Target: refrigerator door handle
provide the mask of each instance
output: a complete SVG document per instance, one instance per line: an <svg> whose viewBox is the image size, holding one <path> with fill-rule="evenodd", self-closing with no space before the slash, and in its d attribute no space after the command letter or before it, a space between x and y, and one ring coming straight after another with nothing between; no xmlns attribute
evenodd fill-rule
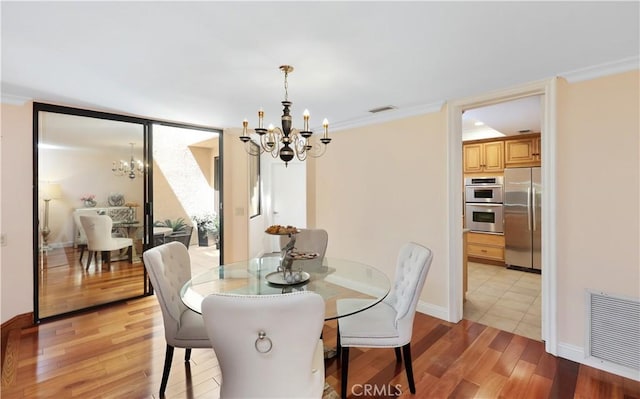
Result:
<svg viewBox="0 0 640 399"><path fill-rule="evenodd" d="M536 192L535 187L533 187L532 190L532 205L531 210L533 222L533 231L535 231L537 230L536 221L536 202L535 204L536 198L535 200Z"/></svg>
<svg viewBox="0 0 640 399"><path fill-rule="evenodd" d="M527 212L528 230L531 231L532 229L531 210L531 189L529 186L527 189Z"/></svg>

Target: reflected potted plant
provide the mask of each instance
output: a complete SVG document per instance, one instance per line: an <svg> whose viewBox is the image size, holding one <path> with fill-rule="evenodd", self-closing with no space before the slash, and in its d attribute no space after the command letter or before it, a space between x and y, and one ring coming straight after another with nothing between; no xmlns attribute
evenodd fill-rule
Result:
<svg viewBox="0 0 640 399"><path fill-rule="evenodd" d="M218 235L219 223L217 215L212 213L208 213L206 214L196 215L191 218L197 226L198 234L198 238L199 246L209 246L214 242L218 248Z"/></svg>

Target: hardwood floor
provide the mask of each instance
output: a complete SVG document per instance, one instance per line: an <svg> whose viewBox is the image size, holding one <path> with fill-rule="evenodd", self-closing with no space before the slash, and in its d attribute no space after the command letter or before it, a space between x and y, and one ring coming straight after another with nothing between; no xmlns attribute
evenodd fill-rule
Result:
<svg viewBox="0 0 640 399"><path fill-rule="evenodd" d="M144 267L139 257L132 263L127 262L125 254L124 260L113 261L108 268L99 262L93 261L87 271L85 266L89 255L85 253L81 264L80 259L80 250L72 247L53 248L47 252L40 253L39 298L39 318L45 318L93 306L112 302L116 300L136 297L144 294ZM193 274L219 263L219 251L214 246L208 247L200 247L192 244L189 248L189 253L192 260L192 270Z"/></svg>
<svg viewBox="0 0 640 399"><path fill-rule="evenodd" d="M409 393L404 369L395 359L394 351L389 349L351 350L349 380L350 398L395 397L397 384L402 398L575 398L640 399L640 383L546 354L541 342L465 320L457 324L448 323L422 314L416 314L412 344L413 361L417 390L416 396ZM3 364L1 395L3 399L22 398L157 398L163 365L165 344L162 319L156 298L152 296L25 329L10 338L11 352L7 354ZM219 397L220 372L213 350L193 349L190 363L183 363L183 350L177 349L166 393L167 398L205 399ZM337 359L326 361L326 381L339 392L340 378L340 365ZM335 322L328 322L323 334L328 345L335 344Z"/></svg>

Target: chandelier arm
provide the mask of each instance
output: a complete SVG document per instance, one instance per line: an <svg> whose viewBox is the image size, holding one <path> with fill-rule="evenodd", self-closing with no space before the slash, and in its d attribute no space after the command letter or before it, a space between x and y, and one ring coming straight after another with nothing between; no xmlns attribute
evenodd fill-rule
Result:
<svg viewBox="0 0 640 399"><path fill-rule="evenodd" d="M309 156L313 158L317 158L322 156L326 153L327 144L321 143L316 143L316 144L311 146L311 147L307 152Z"/></svg>

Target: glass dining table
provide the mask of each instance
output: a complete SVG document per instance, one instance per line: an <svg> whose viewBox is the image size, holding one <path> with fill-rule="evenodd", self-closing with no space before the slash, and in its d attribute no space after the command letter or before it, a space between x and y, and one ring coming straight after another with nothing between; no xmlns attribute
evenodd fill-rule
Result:
<svg viewBox="0 0 640 399"><path fill-rule="evenodd" d="M195 312L201 313L201 305L205 296L216 293L242 295L269 295L308 290L320 294L326 302L325 320L331 320L357 313L373 306L383 300L390 292L390 282L385 273L369 265L354 261L334 258L303 260L294 260L292 267L294 279L285 280L282 271L278 271L281 259L277 256L262 257L214 267L195 275L182 288L180 293L183 303ZM351 308L339 315L336 305L336 301L343 298L366 298L358 308Z"/></svg>

